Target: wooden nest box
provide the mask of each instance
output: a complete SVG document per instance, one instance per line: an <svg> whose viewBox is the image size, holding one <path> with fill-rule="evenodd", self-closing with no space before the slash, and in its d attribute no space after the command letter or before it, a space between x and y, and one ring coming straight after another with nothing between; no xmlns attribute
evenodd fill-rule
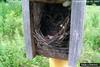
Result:
<svg viewBox="0 0 100 67"><path fill-rule="evenodd" d="M78 55L79 57L82 41L83 23L83 19L84 9L85 3L82 2L84 1L76 2L80 0L72 0L71 4L66 6L62 5L65 4L63 3L68 1L64 0L23 0L23 7L24 25L24 32L26 47L27 57L32 58L36 56L37 55L42 55L48 57L63 59L69 59L69 63L71 59L72 60L74 64L74 60L77 60Z"/></svg>

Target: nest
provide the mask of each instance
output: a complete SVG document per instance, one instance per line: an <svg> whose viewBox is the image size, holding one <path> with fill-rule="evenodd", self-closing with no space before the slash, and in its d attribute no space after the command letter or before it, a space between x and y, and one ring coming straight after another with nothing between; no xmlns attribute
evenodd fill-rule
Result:
<svg viewBox="0 0 100 67"><path fill-rule="evenodd" d="M62 54L65 58L66 54L68 54L68 49L69 37L70 29L69 31L70 27L70 10L68 13L68 9L63 7L60 5L51 5L53 6L49 5L46 5L44 6L39 10L38 15L39 13L38 22L34 22L34 26L33 37L34 38L37 45L38 51L39 54L44 53L45 55L48 54L52 57L56 57L53 55L57 55L62 56Z"/></svg>

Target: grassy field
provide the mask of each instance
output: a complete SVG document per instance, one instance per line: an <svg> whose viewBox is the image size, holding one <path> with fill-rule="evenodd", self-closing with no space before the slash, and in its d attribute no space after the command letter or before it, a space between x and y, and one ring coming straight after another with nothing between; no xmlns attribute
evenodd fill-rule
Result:
<svg viewBox="0 0 100 67"><path fill-rule="evenodd" d="M90 63L91 62L96 63L100 63L100 12L99 14L100 10L100 6L94 6L96 5L92 6L87 6L86 10L86 14L85 19L86 17L84 25L84 48L83 53L81 59L82 62L86 62Z"/></svg>
<svg viewBox="0 0 100 67"><path fill-rule="evenodd" d="M38 56L35 58L31 60L26 59L25 54L24 44L23 33L23 26L22 15L21 2L17 1L19 2L0 3L0 67L49 67L48 58L43 57L39 56ZM94 5L92 6L87 6L86 9L86 13L84 27L84 48L80 58L79 63L82 62L96 62L100 63L100 6L96 6Z"/></svg>

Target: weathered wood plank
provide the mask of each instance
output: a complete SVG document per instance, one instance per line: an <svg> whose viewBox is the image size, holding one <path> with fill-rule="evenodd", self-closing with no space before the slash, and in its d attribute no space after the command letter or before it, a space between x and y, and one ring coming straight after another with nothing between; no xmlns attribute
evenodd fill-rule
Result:
<svg viewBox="0 0 100 67"><path fill-rule="evenodd" d="M70 33L70 39L69 52L69 67L76 67L77 61L80 55L80 51L81 53L83 38L82 40L83 36L83 29L84 15L85 10L86 0L72 0L72 6L71 11L72 9L71 14L71 24L70 28L71 26Z"/></svg>
<svg viewBox="0 0 100 67"><path fill-rule="evenodd" d="M31 30L30 16L29 4L29 0L22 0L22 5L23 15L24 29L24 35L25 39L26 51L26 56L30 59L34 58L32 57L35 56L35 48L32 37L32 31L31 33L32 28Z"/></svg>

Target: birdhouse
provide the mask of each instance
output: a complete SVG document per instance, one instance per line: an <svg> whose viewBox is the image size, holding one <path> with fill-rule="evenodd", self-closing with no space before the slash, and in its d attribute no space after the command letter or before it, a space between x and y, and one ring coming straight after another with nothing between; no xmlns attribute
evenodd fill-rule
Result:
<svg viewBox="0 0 100 67"><path fill-rule="evenodd" d="M63 59L69 59L69 62L73 64L74 64L74 60L75 62L79 56L81 48L82 40L83 24L84 14L85 0L84 1L78 0L67 1L65 0L23 0L23 5L24 27L24 32L26 48L26 53L28 58L32 58L36 56L37 55L42 55L46 57L49 57Z"/></svg>

